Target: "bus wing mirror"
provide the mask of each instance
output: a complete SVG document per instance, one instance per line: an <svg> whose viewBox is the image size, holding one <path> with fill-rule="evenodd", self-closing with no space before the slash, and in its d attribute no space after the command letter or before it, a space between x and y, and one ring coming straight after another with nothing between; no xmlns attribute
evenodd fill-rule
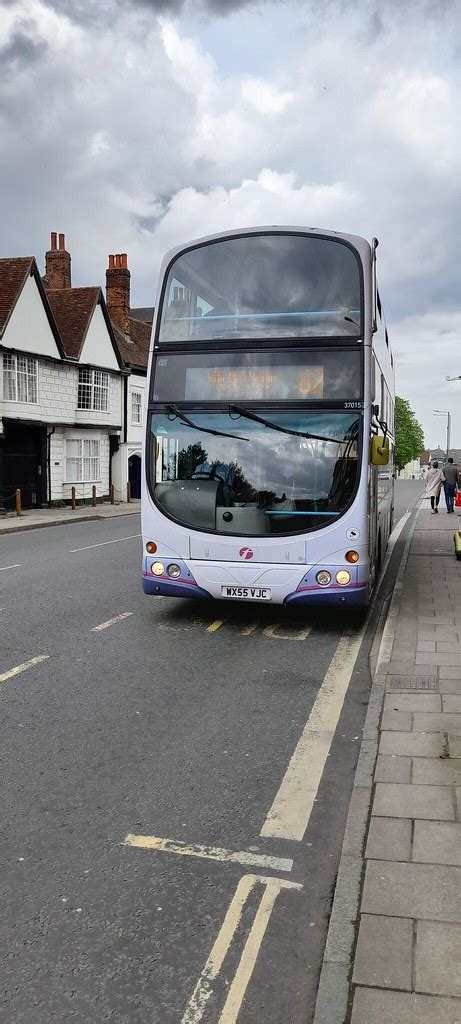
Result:
<svg viewBox="0 0 461 1024"><path fill-rule="evenodd" d="M371 438L371 447L370 460L372 465L381 466L387 465L389 462L389 439L378 435Z"/></svg>

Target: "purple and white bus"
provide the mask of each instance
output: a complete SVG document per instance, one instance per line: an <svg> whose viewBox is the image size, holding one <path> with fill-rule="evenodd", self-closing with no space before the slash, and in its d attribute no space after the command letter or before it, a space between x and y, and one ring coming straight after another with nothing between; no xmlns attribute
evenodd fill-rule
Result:
<svg viewBox="0 0 461 1024"><path fill-rule="evenodd" d="M367 606L391 530L393 501L394 365L376 282L376 240L371 244L357 236L303 227L259 227L214 235L185 244L168 253L162 265L151 343L142 487L143 587L146 594L180 597L247 600L278 604L333 604Z"/></svg>

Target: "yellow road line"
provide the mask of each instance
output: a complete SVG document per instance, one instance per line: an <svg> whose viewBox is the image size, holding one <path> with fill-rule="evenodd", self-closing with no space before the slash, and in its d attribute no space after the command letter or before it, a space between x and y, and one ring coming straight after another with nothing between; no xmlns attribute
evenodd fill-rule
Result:
<svg viewBox="0 0 461 1024"><path fill-rule="evenodd" d="M208 1001L213 994L213 981L218 977L234 936L240 923L244 906L249 895L255 885L259 883L270 887L270 892L276 889L275 895L283 888L301 889L302 885L283 879L268 878L249 874L244 876L239 882L235 893L226 913L223 923L182 1018L180 1024L200 1024ZM261 932L267 914L269 900L264 905L262 914L257 913L258 923L254 932L256 918L252 930L253 934L249 948L247 941L237 973L240 971L239 981L235 985L233 998L235 1006L240 991L242 999L257 956L264 931ZM230 1024L236 1017L220 1018L220 1024ZM260 932L261 936L258 942Z"/></svg>
<svg viewBox="0 0 461 1024"><path fill-rule="evenodd" d="M255 875L245 875L239 882L235 893L226 913L223 923L183 1016L180 1024L197 1024L201 1021L208 1001L213 992L212 983L217 977L222 966L233 937L239 925L246 900L255 883Z"/></svg>
<svg viewBox="0 0 461 1024"><path fill-rule="evenodd" d="M252 926L243 950L240 961L230 987L226 1001L219 1020L219 1024L235 1024L257 959L275 901L282 887L280 879L267 880L265 889ZM301 884L288 883L290 887L301 889Z"/></svg>
<svg viewBox="0 0 461 1024"><path fill-rule="evenodd" d="M129 834L125 837L124 844L134 847L151 850L168 852L181 855L221 861L229 861L248 866L252 866L281 871L291 871L293 864L292 859L283 858L243 851L231 851L226 849L198 844L187 844L180 841L160 837Z"/></svg>
<svg viewBox="0 0 461 1024"><path fill-rule="evenodd" d="M265 627L263 631L264 635L270 638L288 640L304 641L310 634L312 628L311 626L295 631L289 632L286 636L275 631L280 628L285 628L289 629L289 627L282 627L277 623Z"/></svg>
<svg viewBox="0 0 461 1024"><path fill-rule="evenodd" d="M256 624L251 624L241 629L241 635L245 636L249 636L250 635L257 629L258 623L254 623Z"/></svg>
<svg viewBox="0 0 461 1024"><path fill-rule="evenodd" d="M264 837L275 837L301 841L307 827L346 694L365 631L365 624L353 638L345 634L341 637L314 704L305 727L291 759L260 833Z"/></svg>
<svg viewBox="0 0 461 1024"><path fill-rule="evenodd" d="M213 633L219 629L225 620L219 620L219 619L214 621L206 628L206 632L211 633Z"/></svg>
<svg viewBox="0 0 461 1024"><path fill-rule="evenodd" d="M133 612L124 612L107 621L102 623L95 627L93 627L91 631L100 631L104 630L109 627L113 624L117 622L121 621L133 615Z"/></svg>
<svg viewBox="0 0 461 1024"><path fill-rule="evenodd" d="M49 658L49 655L41 655L35 657L24 663L20 664L0 675L0 683L3 683L15 676Z"/></svg>

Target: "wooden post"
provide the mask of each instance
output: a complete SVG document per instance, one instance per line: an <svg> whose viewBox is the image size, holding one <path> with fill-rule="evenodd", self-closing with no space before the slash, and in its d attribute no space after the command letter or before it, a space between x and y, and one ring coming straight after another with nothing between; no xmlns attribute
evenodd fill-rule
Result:
<svg viewBox="0 0 461 1024"><path fill-rule="evenodd" d="M17 516L21 516L21 492L19 488L15 490L15 504L16 514Z"/></svg>
<svg viewBox="0 0 461 1024"><path fill-rule="evenodd" d="M110 502L113 506L115 503L115 489L113 483L110 487Z"/></svg>
<svg viewBox="0 0 461 1024"><path fill-rule="evenodd" d="M75 486L72 486L71 491L71 506L74 511L76 507L76 491Z"/></svg>
<svg viewBox="0 0 461 1024"><path fill-rule="evenodd" d="M92 487L92 506L95 507L96 507L96 487L94 484Z"/></svg>
<svg viewBox="0 0 461 1024"><path fill-rule="evenodd" d="M127 483L127 501L128 503L131 502L131 486L129 480Z"/></svg>

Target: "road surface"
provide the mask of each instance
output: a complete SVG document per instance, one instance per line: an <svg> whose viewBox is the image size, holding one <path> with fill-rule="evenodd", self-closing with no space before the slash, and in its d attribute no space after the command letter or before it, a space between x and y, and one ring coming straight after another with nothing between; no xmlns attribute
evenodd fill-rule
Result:
<svg viewBox="0 0 461 1024"><path fill-rule="evenodd" d="M367 627L337 610L322 613L227 603L213 604L145 598L140 589L139 515L101 522L87 522L0 537L0 580L3 824L1 941L4 954L2 1018L15 1024L46 1024L50 1022L140 1024L303 1024L312 1020L332 897L370 685L369 653L382 604L392 587L405 536L400 536ZM422 486L412 481L397 483L397 518L410 507ZM328 716L331 738L318 733Z"/></svg>

